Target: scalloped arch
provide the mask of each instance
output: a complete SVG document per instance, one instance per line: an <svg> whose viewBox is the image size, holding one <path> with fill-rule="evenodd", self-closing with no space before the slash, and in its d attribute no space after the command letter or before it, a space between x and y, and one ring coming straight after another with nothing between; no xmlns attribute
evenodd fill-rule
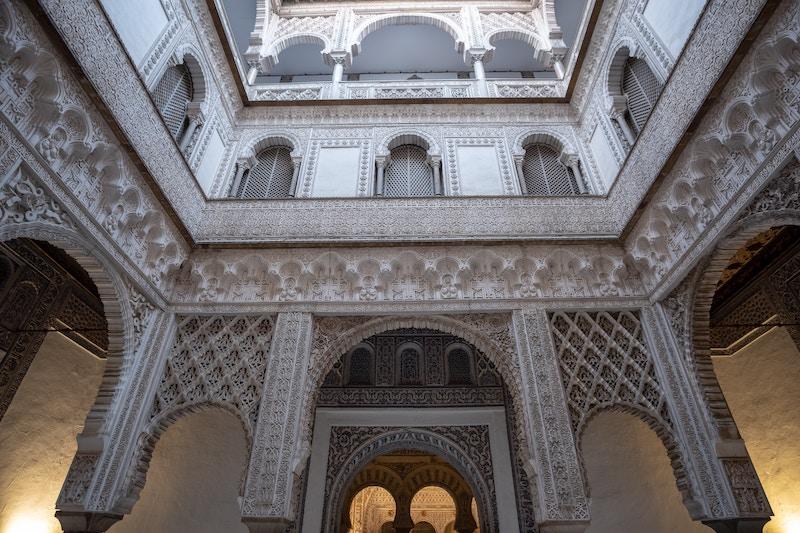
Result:
<svg viewBox="0 0 800 533"><path fill-rule="evenodd" d="M322 49L320 53L322 59L326 64L330 64L330 59L327 53L331 48L331 43L328 37L317 33L310 32L306 33L295 33L279 38L272 44L262 60L262 66L265 72L270 72L279 62L278 56L284 51L294 46L309 44L314 44L321 45Z"/></svg>
<svg viewBox="0 0 800 533"><path fill-rule="evenodd" d="M394 25L412 24L431 25L449 34L455 40L455 50L461 54L465 49L466 39L462 30L455 22L445 16L433 13L403 13L401 14L390 14L378 16L364 22L354 29L348 42L348 48L354 57L360 53L363 40L370 34L383 28Z"/></svg>

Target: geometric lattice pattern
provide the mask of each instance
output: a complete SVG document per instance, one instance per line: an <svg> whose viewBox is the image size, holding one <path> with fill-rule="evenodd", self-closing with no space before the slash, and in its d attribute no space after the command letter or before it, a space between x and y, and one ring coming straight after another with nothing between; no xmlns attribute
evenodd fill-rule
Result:
<svg viewBox="0 0 800 533"><path fill-rule="evenodd" d="M531 144L526 147L523 162L523 173L527 194L535 196L565 196L579 194L579 190L571 169L567 167L559 160L558 153L551 147L544 144Z"/></svg>
<svg viewBox="0 0 800 533"><path fill-rule="evenodd" d="M661 84L644 59L638 58L629 58L624 68L622 92L627 96L628 111L632 120L635 131L640 132L652 110L661 91Z"/></svg>
<svg viewBox="0 0 800 533"><path fill-rule="evenodd" d="M413 145L401 145L391 151L391 157L390 162L386 169L385 176L384 196L391 197L434 196L433 170L427 161L427 153L423 148Z"/></svg>
<svg viewBox="0 0 800 533"><path fill-rule="evenodd" d="M550 314L550 324L573 428L577 432L595 408L614 405L621 405L639 408L663 422L668 428L672 426L664 395L650 357L648 357L638 313L630 311L608 312L555 312Z"/></svg>
<svg viewBox="0 0 800 533"><path fill-rule="evenodd" d="M269 317L257 316L178 316L178 329L175 341L157 392L151 419L168 410L209 401L223 402L239 411L243 419L254 429L265 374L266 364L272 336L273 322Z"/></svg>
<svg viewBox="0 0 800 533"><path fill-rule="evenodd" d="M294 166L289 149L282 146L273 146L261 151L256 157L257 163L247 174L241 185L238 196L244 198L285 198L290 196L290 190L293 177Z"/></svg>
<svg viewBox="0 0 800 533"><path fill-rule="evenodd" d="M153 91L153 99L170 132L175 139L179 139L183 130L187 111L187 104L193 99L193 92L191 74L184 63L167 68Z"/></svg>

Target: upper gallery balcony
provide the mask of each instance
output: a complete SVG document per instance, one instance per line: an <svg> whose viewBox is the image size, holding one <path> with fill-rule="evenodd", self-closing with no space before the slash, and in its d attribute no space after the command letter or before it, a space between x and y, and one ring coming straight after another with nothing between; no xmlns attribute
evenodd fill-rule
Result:
<svg viewBox="0 0 800 533"><path fill-rule="evenodd" d="M590 39L599 3L577 0L569 2L531 1L490 2L485 0L424 2L409 0L389 4L333 1L217 0L212 11L224 33L221 38L233 70L239 74L243 94L250 101L267 102L344 100L463 99L478 98L562 101L568 97L571 81L580 68L581 47Z"/></svg>

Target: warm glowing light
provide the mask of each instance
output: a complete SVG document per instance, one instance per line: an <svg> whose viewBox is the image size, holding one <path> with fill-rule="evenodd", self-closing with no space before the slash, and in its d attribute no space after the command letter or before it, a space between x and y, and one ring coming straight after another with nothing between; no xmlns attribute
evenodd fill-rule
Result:
<svg viewBox="0 0 800 533"><path fill-rule="evenodd" d="M791 515L784 519L785 533L800 533L800 515Z"/></svg>
<svg viewBox="0 0 800 533"><path fill-rule="evenodd" d="M38 517L25 516L21 516L13 519L4 531L3 533L49 533L50 529L46 520Z"/></svg>

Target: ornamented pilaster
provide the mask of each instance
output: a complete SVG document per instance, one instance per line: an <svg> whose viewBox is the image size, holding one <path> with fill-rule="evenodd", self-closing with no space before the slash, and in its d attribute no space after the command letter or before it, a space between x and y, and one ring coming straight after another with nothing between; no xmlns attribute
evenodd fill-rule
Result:
<svg viewBox="0 0 800 533"><path fill-rule="evenodd" d="M694 486L684 491L684 502L693 518L701 520L718 531L760 531L760 529L747 529L756 524L764 524L769 518L771 511L743 442L738 439L718 440L716 429L706 411L704 402L697 388L692 386L691 377L683 361L684 354L674 336L666 310L659 305L643 309L643 323L650 350L654 357L657 373L662 376L667 403L674 421L675 438L679 440L684 457L687 478ZM723 529L716 529L715 524L724 524ZM726 529L733 522L734 529Z"/></svg>
<svg viewBox="0 0 800 533"><path fill-rule="evenodd" d="M554 351L547 332L547 316L542 309L516 310L513 315L513 328L516 339L516 348L524 395L527 403L523 406L531 431L529 447L534 456L528 460L529 476L536 479L539 508L537 515L542 533L561 531L582 531L589 524L589 503L575 445Z"/></svg>
<svg viewBox="0 0 800 533"><path fill-rule="evenodd" d="M126 355L130 364L125 371L127 386L120 390L114 399L100 438L78 438L78 449L63 487L57 505L57 516L66 530L83 531L104 531L101 529L69 529L75 521L88 517L106 517L98 523L107 524L107 517L113 517L117 520L130 511L142 487L133 487L130 469L131 462L138 452L138 436L146 422L168 350L171 345L175 330L173 315L156 310L137 293L133 293L132 299L140 302L133 304L134 312L139 318L139 331L136 335L137 348Z"/></svg>
<svg viewBox="0 0 800 533"><path fill-rule="evenodd" d="M293 468L296 450L304 448L297 442L300 432L300 421L311 346L313 320L311 313L279 313L275 326L250 460L242 506L243 520L251 531L284 531L293 519L292 500L292 489L295 482Z"/></svg>

